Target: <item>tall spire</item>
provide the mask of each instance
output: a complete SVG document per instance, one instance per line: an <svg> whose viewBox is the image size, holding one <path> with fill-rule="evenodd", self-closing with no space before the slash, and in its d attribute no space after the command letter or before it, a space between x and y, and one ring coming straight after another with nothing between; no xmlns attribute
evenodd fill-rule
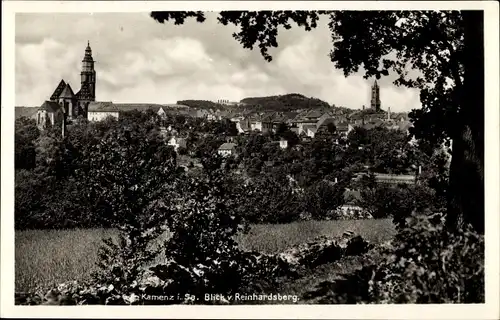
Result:
<svg viewBox="0 0 500 320"><path fill-rule="evenodd" d="M86 48L85 51L84 60L83 58L82 62L86 62L89 61L93 62L91 46L90 48L89 40Z"/></svg>
<svg viewBox="0 0 500 320"><path fill-rule="evenodd" d="M92 97L93 102L95 98L95 93L96 73L94 67L94 62L92 55L92 50L90 46L90 42L88 39L87 44L87 48L86 46L84 57L82 61L81 82L81 90L80 90L82 94L87 93L89 90Z"/></svg>
<svg viewBox="0 0 500 320"><path fill-rule="evenodd" d="M377 112L380 111L380 89L378 85L376 78L371 89L371 109L373 109L377 111Z"/></svg>

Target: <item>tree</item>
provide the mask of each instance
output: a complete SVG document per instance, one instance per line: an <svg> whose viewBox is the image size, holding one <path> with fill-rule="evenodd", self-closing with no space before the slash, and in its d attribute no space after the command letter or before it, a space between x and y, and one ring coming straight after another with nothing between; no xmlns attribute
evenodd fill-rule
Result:
<svg viewBox="0 0 500 320"><path fill-rule="evenodd" d="M463 220L472 223L476 230L483 232L484 224L484 79L483 11L337 11L333 12L319 11L230 11L219 13L218 21L224 25L233 24L241 29L232 36L246 48L251 49L257 44L263 57L268 61L273 60L267 49L278 46L277 39L279 27L291 28L290 20L308 31L316 27L320 15L327 15L330 19L329 26L332 34L333 46L330 57L336 68L342 69L347 76L359 70L360 65L364 68L365 78L387 76L390 70L399 76L394 84L419 89L423 109L411 113L415 126L414 134L419 138L429 139L437 143L450 138L453 142L453 153L449 185L448 214L447 222L450 227L457 228ZM151 12L152 18L161 23L174 19L176 24L182 24L186 18L195 17L199 23L205 21L203 12ZM415 78L409 77L408 67L418 71L419 75Z"/></svg>
<svg viewBox="0 0 500 320"><path fill-rule="evenodd" d="M151 248L151 242L165 231L165 221L175 211L174 206L177 199L176 189L178 176L175 151L166 145L158 132L148 130L140 124L131 123L127 125L119 126L110 131L102 138L83 150L82 163L75 173L75 184L84 192L83 197L92 202L91 210L107 224L119 230L118 243L108 238L100 251L100 268L95 276L98 280L111 284L120 290L136 279L143 265L157 255L159 248Z"/></svg>
<svg viewBox="0 0 500 320"><path fill-rule="evenodd" d="M297 220L300 214L300 200L291 185L290 181L283 172L275 172L275 174L264 174L254 177L250 182L244 194L245 200L242 211L248 222L257 223L286 223Z"/></svg>
<svg viewBox="0 0 500 320"><path fill-rule="evenodd" d="M32 169L35 167L36 163L35 140L39 137L40 133L38 129L34 120L23 117L15 120L15 169Z"/></svg>
<svg viewBox="0 0 500 320"><path fill-rule="evenodd" d="M311 214L312 218L320 220L325 218L329 212L335 209L344 203L344 195L345 185L334 184L333 182L324 180L316 183L306 189L304 197L305 209Z"/></svg>
<svg viewBox="0 0 500 320"><path fill-rule="evenodd" d="M411 113L415 127L414 134L419 138L424 138L439 143L448 138L453 141L453 153L450 176L447 223L451 227L458 227L462 219L473 224L476 230L482 232L484 228L484 180L483 176L484 164L484 102L483 11L454 11L438 12L423 11L379 12L361 11L359 12L336 12L332 17L330 24L334 45L331 54L331 58L337 68L343 69L346 75L356 72L361 64L365 68L365 77L388 75L390 70L400 76L394 84L419 89L423 109ZM420 71L420 75L413 78L408 75L407 67Z"/></svg>

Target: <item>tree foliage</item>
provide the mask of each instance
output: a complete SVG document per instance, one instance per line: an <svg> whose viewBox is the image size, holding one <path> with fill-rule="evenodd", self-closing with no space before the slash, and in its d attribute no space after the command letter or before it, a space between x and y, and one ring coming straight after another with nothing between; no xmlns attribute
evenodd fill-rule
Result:
<svg viewBox="0 0 500 320"><path fill-rule="evenodd" d="M15 169L33 169L36 165L36 159L35 142L40 134L38 129L34 120L23 117L16 120L15 127Z"/></svg>
<svg viewBox="0 0 500 320"><path fill-rule="evenodd" d="M241 102L249 106L254 110L264 110L281 112L286 111L290 111L300 109L329 109L330 107L328 103L319 99L311 97L307 97L301 94L287 94L283 95L260 97L248 97L241 100Z"/></svg>

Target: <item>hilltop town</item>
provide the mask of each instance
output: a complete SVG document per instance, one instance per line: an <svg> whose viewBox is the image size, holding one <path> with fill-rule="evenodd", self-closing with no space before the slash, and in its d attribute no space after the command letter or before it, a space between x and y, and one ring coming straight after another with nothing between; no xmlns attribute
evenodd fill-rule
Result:
<svg viewBox="0 0 500 320"><path fill-rule="evenodd" d="M294 133L312 138L329 123L333 123L339 132L347 134L355 127L371 128L380 127L407 132L411 125L407 113L391 113L390 108L383 110L380 97L380 89L376 80L372 86L370 106L367 108L353 109L332 105L319 99L307 97L296 93L264 97L247 97L238 102L221 99L216 101L194 100L185 100L179 101L175 104L159 104L115 103L111 101L98 101L96 95L96 81L98 77L94 64L90 43L88 43L82 60L81 79L81 89L75 94L70 84L61 79L49 99L45 101L38 108L28 107L16 107L16 118L25 117L35 119L38 127L42 129L49 126L62 128L80 119L86 119L90 121L100 121L110 117L119 118L123 113L135 110L144 112L150 110L161 116L172 115L182 115L205 119L210 121L228 119L235 123L239 134L243 134L255 131L262 132L268 132L275 131L281 123L287 124Z"/></svg>

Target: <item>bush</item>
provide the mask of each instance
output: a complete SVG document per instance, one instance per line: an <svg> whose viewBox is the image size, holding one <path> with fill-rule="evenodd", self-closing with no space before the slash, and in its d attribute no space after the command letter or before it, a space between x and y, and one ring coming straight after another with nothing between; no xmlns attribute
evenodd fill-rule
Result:
<svg viewBox="0 0 500 320"><path fill-rule="evenodd" d="M278 173L270 175L259 175L251 180L240 196L244 199L241 205L240 211L247 221L253 223L286 223L298 220L303 208L302 198L293 186L287 176L282 173Z"/></svg>
<svg viewBox="0 0 500 320"><path fill-rule="evenodd" d="M379 218L392 217L395 224L403 228L406 223L406 218L410 216L415 212L421 213L426 212L435 212L440 209L436 206L437 200L436 194L434 190L426 186L417 184L410 186L402 185L397 188L389 186L375 186L371 188L365 188L361 191L362 199L359 205L364 208L375 218Z"/></svg>
<svg viewBox="0 0 500 320"><path fill-rule="evenodd" d="M370 289L378 302L405 303L484 303L484 236L478 234L469 227L453 232L444 230L444 220L441 214L436 214L432 216L419 215L408 218L407 226L398 233L392 247L386 251L385 260L377 271Z"/></svg>
<svg viewBox="0 0 500 320"><path fill-rule="evenodd" d="M304 210L310 213L312 218L318 220L327 218L330 212L334 210L344 202L344 186L327 181L320 181L307 188L303 196Z"/></svg>

